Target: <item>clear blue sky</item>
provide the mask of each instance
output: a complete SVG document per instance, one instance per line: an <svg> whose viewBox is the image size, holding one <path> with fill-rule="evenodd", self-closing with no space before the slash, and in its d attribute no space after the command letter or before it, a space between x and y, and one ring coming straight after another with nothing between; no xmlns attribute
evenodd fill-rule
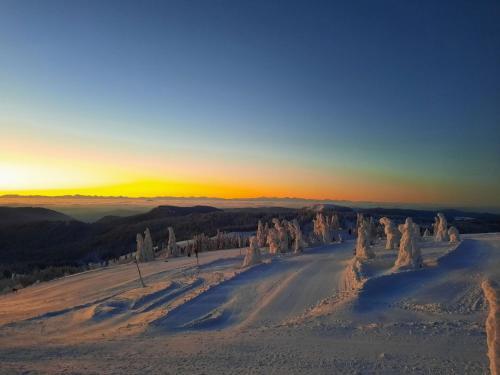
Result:
<svg viewBox="0 0 500 375"><path fill-rule="evenodd" d="M0 120L5 160L13 160L19 149L50 148L54 142L72 146L72 150L60 150L61 159L78 149L85 160L90 144L97 144L94 149L111 167L120 161L110 160L109 150L129 148L139 169L158 161L160 173L172 173L176 180L200 184L195 174L186 176L172 165L183 155L195 169L221 164L221 176L212 182L225 196L233 181L250 176L254 181L249 195L280 195L379 200L396 188L395 200L424 201L447 201L459 204L500 205L500 21L500 2L496 1L148 1L5 1L0 2ZM2 191L36 190L40 179L34 176L31 190L29 175L15 178ZM269 184L255 182L257 171L246 171L247 166L259 163L269 166L261 172ZM341 190L363 184L352 196ZM308 190L303 181L308 179L318 187ZM283 172L281 166L289 164L293 171ZM119 168L127 169L125 155ZM414 186L423 192L407 193ZM43 189L59 188L42 184ZM215 188L208 195L218 195Z"/></svg>

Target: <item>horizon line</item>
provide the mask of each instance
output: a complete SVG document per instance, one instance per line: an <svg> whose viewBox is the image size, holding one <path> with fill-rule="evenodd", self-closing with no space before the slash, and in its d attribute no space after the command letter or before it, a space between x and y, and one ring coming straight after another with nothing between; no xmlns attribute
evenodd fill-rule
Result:
<svg viewBox="0 0 500 375"><path fill-rule="evenodd" d="M49 195L25 194L2 194L0 198L47 198L51 199L64 198L74 198L113 199L148 200L168 199L191 200L208 200L231 201L256 201L260 200L273 201L286 201L284 200L292 201L317 202L324 203L331 202L359 204L380 204L389 205L426 206L449 207L467 208L465 207L476 208L483 208L498 209L500 206L490 205L471 205L451 203L409 202L383 201L343 200L328 198L316 198L288 197L271 197L267 196L253 197L224 198L222 197L196 196L142 196L138 197L122 196L91 195L77 194Z"/></svg>

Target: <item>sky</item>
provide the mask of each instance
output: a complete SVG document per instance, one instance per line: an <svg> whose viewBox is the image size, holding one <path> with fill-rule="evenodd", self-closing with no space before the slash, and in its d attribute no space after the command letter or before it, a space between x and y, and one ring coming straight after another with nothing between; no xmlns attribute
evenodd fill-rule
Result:
<svg viewBox="0 0 500 375"><path fill-rule="evenodd" d="M464 206L500 206L500 1L195 1L30 1L2 0L0 4L0 194L77 194L127 196L296 197L323 199L454 204Z"/></svg>

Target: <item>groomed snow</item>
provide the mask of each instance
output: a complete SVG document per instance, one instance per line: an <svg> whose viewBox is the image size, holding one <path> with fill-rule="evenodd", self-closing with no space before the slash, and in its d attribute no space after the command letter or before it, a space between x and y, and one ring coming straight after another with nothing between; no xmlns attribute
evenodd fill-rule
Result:
<svg viewBox="0 0 500 375"><path fill-rule="evenodd" d="M500 234L462 235L460 243L436 242L431 238L420 240L423 268L397 271L392 269L398 253L385 249L385 240L378 241L371 248L375 255L373 259L354 259L355 240L305 249L301 255L290 253L271 256L264 249L261 264L241 269L245 254L238 249L200 253L199 268L195 258L181 257L139 264L147 287L141 289L135 264L117 265L43 283L0 297L0 373L79 373L90 374L151 373L208 374L231 373L295 374L312 373L378 373L389 374L412 373L486 373L489 367L485 331L487 308L481 285L484 278L499 280Z"/></svg>

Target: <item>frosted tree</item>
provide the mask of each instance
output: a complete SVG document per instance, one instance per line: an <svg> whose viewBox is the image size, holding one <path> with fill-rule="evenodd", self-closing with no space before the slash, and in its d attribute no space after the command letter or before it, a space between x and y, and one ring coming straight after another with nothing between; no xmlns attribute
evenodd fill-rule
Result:
<svg viewBox="0 0 500 375"><path fill-rule="evenodd" d="M255 236L251 236L250 239L249 243L243 263L242 267L246 267L257 264L261 262L261 255L257 237Z"/></svg>
<svg viewBox="0 0 500 375"><path fill-rule="evenodd" d="M386 244L385 248L386 250L390 250L395 249L397 244L398 238L398 231L389 218L385 217L384 217L379 220L379 221L384 227L384 232L386 236Z"/></svg>
<svg viewBox="0 0 500 375"><path fill-rule="evenodd" d="M420 241L422 237L421 238L421 233L420 226L415 223L414 224L413 226L414 230L414 238L416 241Z"/></svg>
<svg viewBox="0 0 500 375"><path fill-rule="evenodd" d="M287 229L286 221L280 222L279 219L275 218L272 220L275 229L278 234L279 244L279 250L282 252L287 252L289 248L289 237Z"/></svg>
<svg viewBox="0 0 500 375"><path fill-rule="evenodd" d="M167 247L167 257L177 257L179 254L179 252L174 231L172 227L168 227L168 231L169 235Z"/></svg>
<svg viewBox="0 0 500 375"><path fill-rule="evenodd" d="M375 253L370 249L369 242L369 223L362 219L359 224L358 231L358 235L356 245L356 257L360 259L370 259L375 257Z"/></svg>
<svg viewBox="0 0 500 375"><path fill-rule="evenodd" d="M364 220L364 216L363 214L358 212L357 215L356 225L356 229L357 231L359 227Z"/></svg>
<svg viewBox="0 0 500 375"><path fill-rule="evenodd" d="M136 257L137 261L142 262L148 262L154 259L154 254L152 241L149 229L146 229L144 237L139 233L136 237L137 247Z"/></svg>
<svg viewBox="0 0 500 375"><path fill-rule="evenodd" d="M331 220L330 225L333 230L339 230L340 228L340 221L337 213L333 213L331 217Z"/></svg>
<svg viewBox="0 0 500 375"><path fill-rule="evenodd" d="M267 243L269 247L269 253L273 255L277 254L280 250L280 242L278 233L276 229L274 228L270 228L268 232L267 241Z"/></svg>
<svg viewBox="0 0 500 375"><path fill-rule="evenodd" d="M431 236L430 232L428 228L426 228L424 232L424 233L423 237L426 238L430 237Z"/></svg>
<svg viewBox="0 0 500 375"><path fill-rule="evenodd" d="M293 249L294 253L301 253L304 247L304 242L302 232L299 224L297 219L295 219L291 222L287 224L289 224L289 229L292 235L293 243Z"/></svg>
<svg viewBox="0 0 500 375"><path fill-rule="evenodd" d="M432 224L433 234L434 239L436 240L439 224L439 219L436 215L434 223Z"/></svg>
<svg viewBox="0 0 500 375"><path fill-rule="evenodd" d="M370 217L369 222L369 227L368 225L369 231L369 242L372 246L373 245L375 244L375 240L377 236L377 228L375 223L373 217Z"/></svg>
<svg viewBox="0 0 500 375"><path fill-rule="evenodd" d="M136 257L137 261L141 262L144 261L144 241L143 237L141 233L137 233L136 238Z"/></svg>
<svg viewBox="0 0 500 375"><path fill-rule="evenodd" d="M486 321L486 328L488 352L488 356L490 364L490 373L493 375L500 375L500 327L499 323L500 319L499 298L499 290L497 284L485 279L481 285L488 304L488 315Z"/></svg>
<svg viewBox="0 0 500 375"><path fill-rule="evenodd" d="M326 244L330 243L331 241L330 221L321 213L317 213L316 215L316 219L313 219L313 228L315 236L322 242Z"/></svg>
<svg viewBox="0 0 500 375"><path fill-rule="evenodd" d="M149 228L146 228L144 236L144 252L146 255L147 261L154 260L154 256L153 243Z"/></svg>
<svg viewBox="0 0 500 375"><path fill-rule="evenodd" d="M448 231L449 241L452 242L459 242L460 240L460 236L459 232L457 228L453 226L451 226Z"/></svg>
<svg viewBox="0 0 500 375"><path fill-rule="evenodd" d="M267 235L265 227L262 225L262 221L260 220L259 220L256 234L259 247L264 247L266 244Z"/></svg>
<svg viewBox="0 0 500 375"><path fill-rule="evenodd" d="M398 257L395 263L395 268L417 268L422 266L422 261L420 249L417 241L415 237L416 229L412 219L408 217L404 224L399 225L399 230L402 234L400 242Z"/></svg>
<svg viewBox="0 0 500 375"><path fill-rule="evenodd" d="M447 222L445 217L442 213L438 213L436 218L435 227L435 240L439 242L444 241L448 241L448 233Z"/></svg>

